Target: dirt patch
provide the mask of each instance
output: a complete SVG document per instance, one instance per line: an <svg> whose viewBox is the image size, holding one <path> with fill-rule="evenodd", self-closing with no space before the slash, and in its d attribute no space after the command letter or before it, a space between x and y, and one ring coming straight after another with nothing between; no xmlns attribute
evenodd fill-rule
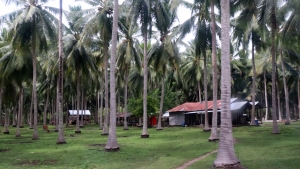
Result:
<svg viewBox="0 0 300 169"><path fill-rule="evenodd" d="M34 160L30 161L24 161L17 163L17 165L24 166L24 165L27 166L34 166L43 164L44 165L51 165L57 163L57 160L43 160L45 161L37 160Z"/></svg>
<svg viewBox="0 0 300 169"><path fill-rule="evenodd" d="M5 152L11 150L9 149L0 149L0 152Z"/></svg>
<svg viewBox="0 0 300 169"><path fill-rule="evenodd" d="M32 166L38 165L42 162L39 160L33 160L31 161L24 161L17 163L17 165L21 165Z"/></svg>
<svg viewBox="0 0 300 169"><path fill-rule="evenodd" d="M88 146L93 146L104 147L107 145L105 144L92 144Z"/></svg>
<svg viewBox="0 0 300 169"><path fill-rule="evenodd" d="M5 144L21 144L34 143L31 141L24 141L22 142L10 142Z"/></svg>
<svg viewBox="0 0 300 169"><path fill-rule="evenodd" d="M30 143L34 143L31 141L27 141L25 142L19 142L19 143L23 144Z"/></svg>
<svg viewBox="0 0 300 169"><path fill-rule="evenodd" d="M57 160L45 160L44 162L43 160L43 164L49 164L47 165L52 164L53 164L57 163Z"/></svg>

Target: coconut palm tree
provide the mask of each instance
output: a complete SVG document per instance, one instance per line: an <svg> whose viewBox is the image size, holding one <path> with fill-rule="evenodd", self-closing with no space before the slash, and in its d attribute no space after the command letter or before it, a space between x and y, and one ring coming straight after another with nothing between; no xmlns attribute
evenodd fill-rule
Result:
<svg viewBox="0 0 300 169"><path fill-rule="evenodd" d="M24 5L24 8L22 8L9 14L2 16L1 19L2 20L9 17L15 16L15 20L11 23L9 31L12 37L13 37L11 42L12 48L25 53L31 53L32 57L33 75L33 79L32 83L33 87L34 113L34 130L32 138L34 140L38 139L37 120L37 98L36 85L37 81L36 68L37 62L36 58L39 53L47 50L49 42L57 40L55 25L53 24L57 23L57 19L40 5L38 0L25 0L27 1L19 0L7 0L6 3L16 3L19 5ZM56 9L51 8L52 12ZM47 2L47 0L44 0L43 3ZM50 9L50 7L47 8Z"/></svg>
<svg viewBox="0 0 300 169"><path fill-rule="evenodd" d="M96 11L93 9L85 10L86 14L82 17L80 21L87 21L85 26L84 29L84 36L85 36L84 40L93 39L92 37L98 34L99 32L100 36L100 39L102 43L102 48L104 59L103 57L104 63L104 79L105 85L104 83L105 89L105 117L104 124L102 132L102 135L108 135L108 123L109 111L108 113L109 107L109 102L108 72L108 52L109 46L112 36L112 17L113 11L112 6L112 2L108 0L79 0L85 2L93 6L94 7L98 6Z"/></svg>
<svg viewBox="0 0 300 169"><path fill-rule="evenodd" d="M136 67L140 72L141 68L141 59L139 54L137 50L139 47L139 42L136 36L138 32L138 25L135 21L134 23L132 16L127 16L128 12L127 10L129 9L126 3L124 2L121 9L121 13L119 21L119 29L122 37L123 36L124 36L123 40L119 43L117 50L118 60L117 58L117 63L119 71L125 73L123 74L124 78L124 130L128 130L129 129L127 123L127 118L128 104L127 106L128 100L128 90L129 74L132 67L132 66Z"/></svg>
<svg viewBox="0 0 300 169"><path fill-rule="evenodd" d="M248 44L249 44L251 40L252 68L252 94L251 92L252 98L252 106L251 121L250 125L254 126L255 124L256 126L255 119L255 105L256 85L255 87L256 79L255 57L254 54L255 50L260 50L264 45L259 35L259 31L260 29L257 20L257 1L240 1L242 6L242 10L241 13L237 19L237 23L234 36L238 39L237 41L239 46L241 44L245 45L245 48L248 48Z"/></svg>
<svg viewBox="0 0 300 169"><path fill-rule="evenodd" d="M91 70L95 70L95 65L94 61L91 57L91 52L85 43L84 40L85 37L83 29L83 25L85 22L81 20L83 16L83 14L80 6L74 6L69 8L71 12L68 16L69 21L70 33L66 35L63 39L64 45L64 50L67 57L67 65L70 69L67 70L67 72L72 70L71 68L75 69L76 88L77 94L77 112L76 129L75 133L81 133L79 125L79 119L80 99L83 94L80 89L83 82L85 76L90 74Z"/></svg>
<svg viewBox="0 0 300 169"><path fill-rule="evenodd" d="M147 98L148 78L148 65L147 48L148 38L151 34L151 24L152 20L151 13L151 8L154 2L155 1L147 0L132 0L132 6L131 10L133 14L135 22L138 18L140 18L141 24L141 30L143 37L144 46L143 59L143 69L144 67L143 82L143 128L141 136L141 138L149 138L149 135L147 131L147 124L148 126L147 117L148 119L147 112ZM148 32L148 26L150 30Z"/></svg>
<svg viewBox="0 0 300 169"><path fill-rule="evenodd" d="M165 75L167 71L168 67L179 67L179 54L176 43L176 40L174 40L175 35L171 33L174 31L172 27L175 21L177 9L178 5L174 8L176 1L165 0L167 1L157 1L154 8L154 14L156 22L156 27L159 31L160 35L160 42L155 43L158 45L153 45L150 54L153 50L153 54L151 54L149 60L149 64L153 64L152 65L154 69L157 74L161 74L162 79L161 80L161 91L160 110L158 120L157 130L162 130L161 124L161 120L163 111L164 96L165 90L164 92L165 82Z"/></svg>
<svg viewBox="0 0 300 169"><path fill-rule="evenodd" d="M210 0L211 19L211 23L212 41L212 74L213 92L213 108L212 123L211 134L209 140L210 141L219 140L218 134L217 131L217 101L218 85L217 68L216 47L217 43L216 38L216 29L215 14L214 10L215 4L215 0Z"/></svg>
<svg viewBox="0 0 300 169"><path fill-rule="evenodd" d="M111 59L110 60L110 121L109 134L106 146L105 147L106 151L114 151L119 150L119 146L117 142L116 129L116 83L115 79L116 61L116 52L117 44L118 24L118 15L119 7L118 0L114 0L113 17L113 21L112 40Z"/></svg>
<svg viewBox="0 0 300 169"><path fill-rule="evenodd" d="M58 113L59 121L58 126L59 130L57 144L65 144L66 142L64 137L63 122L63 51L62 32L63 34L62 27L62 0L60 0L59 3L60 4L59 11L59 24L58 31L59 33L58 38L59 60L59 76L58 78L59 82L58 91L59 89L58 98Z"/></svg>
<svg viewBox="0 0 300 169"><path fill-rule="evenodd" d="M222 110L221 117L222 121L221 122L219 145L217 157L214 163L214 167L227 167L225 168L231 167L236 168L240 167L240 161L237 159L234 151L233 142L231 115L230 105L231 93L231 88L230 83L231 79L230 70L230 38L228 32L230 32L230 5L229 1L225 0L221 0L221 20L222 32L221 37L222 51L221 49L222 58L221 67L222 65L221 86L221 112Z"/></svg>
<svg viewBox="0 0 300 169"><path fill-rule="evenodd" d="M277 122L277 118L276 111L277 113L276 102L276 37L275 39L277 32L278 34L278 28L279 26L276 18L276 14L278 7L278 2L274 0L262 0L264 1L259 1L258 6L258 17L259 15L258 21L261 26L264 30L262 31L267 32L269 31L265 25L269 25L271 34L270 39L271 37L271 44L272 66L272 108L273 128L272 133L275 134L280 134L280 131Z"/></svg>
<svg viewBox="0 0 300 169"><path fill-rule="evenodd" d="M182 65L181 66L181 73L185 83L184 84L185 88L188 88L193 86L198 88L198 101L201 102L202 102L201 91L202 91L201 86L201 80L203 77L203 61L200 57L200 55L196 55L196 47L195 40L191 41L193 42L188 42L188 45L186 45L186 51L182 54L185 58Z"/></svg>

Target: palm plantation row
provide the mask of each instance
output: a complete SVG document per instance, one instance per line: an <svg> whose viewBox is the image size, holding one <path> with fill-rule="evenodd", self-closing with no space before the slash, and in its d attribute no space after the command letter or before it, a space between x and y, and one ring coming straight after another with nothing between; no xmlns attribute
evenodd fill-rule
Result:
<svg viewBox="0 0 300 169"><path fill-rule="evenodd" d="M230 4L224 1L195 0L192 4L179 0L152 1L142 0L128 0L119 6L117 1L87 0L83 1L96 8L84 10L79 6L71 6L68 12L64 12L68 21L68 25L62 25L62 31L57 31L62 20L53 16L60 11L51 7L40 6L38 1L5 0L8 3L20 2L25 7L20 10L1 17L1 25L7 25L1 30L0 67L0 110L5 111L6 127L8 124L8 114L18 115L17 129L23 125L23 119L28 117L30 126L34 128L33 139L38 139L37 127L38 119L38 110L43 113L43 124L47 124L46 112L53 112L55 121L59 121L57 128L63 137L62 119L62 110L67 111L71 104L73 109L87 109L85 105L89 105L89 109L95 110L95 121L99 123L103 135L109 134L107 149L118 149L115 132L116 112L128 112L128 98L134 99L143 98L143 124L147 123L147 95L152 95L160 100L158 130L161 130L161 116L163 112L176 105L185 101L201 101L214 100L213 120L210 140L218 140L216 115L218 98L222 99L222 112L230 115L230 110L225 110L231 96L244 99L252 97L252 101L263 100L268 108L272 104L271 115L267 110L265 118L273 117L273 133L280 133L277 124L277 116L286 118L286 124L290 123L290 109L293 118L297 118L297 97L299 97L297 27L298 23L297 1L280 2L273 0L256 1L242 0L232 1L230 5L232 19L231 23L232 33L231 44L229 39L230 26L224 26L231 16L222 14L230 9L228 5L221 13L222 23L218 23L220 16L213 11ZM231 164L238 163L233 150L233 144L224 147L228 142L221 141L228 139L232 141L231 126L221 125L220 144L224 146L214 165L223 165L222 156L230 157L226 163ZM179 4L191 9L191 18L181 24L176 24ZM182 40L191 31L195 38L186 43ZM222 53L218 46L217 37L221 32L222 26ZM147 125L143 125L142 138L148 138ZM76 133L80 133L79 117L77 114ZM231 121L231 117L222 115L222 121ZM208 117L206 119L204 130L209 130ZM254 125L254 107L250 124ZM128 128L125 114L124 129ZM61 137L58 142L66 142ZM283 106L285 114L280 113ZM184 53L179 49L184 47ZM249 54L253 59L248 59ZM205 113L207 117L207 107Z"/></svg>

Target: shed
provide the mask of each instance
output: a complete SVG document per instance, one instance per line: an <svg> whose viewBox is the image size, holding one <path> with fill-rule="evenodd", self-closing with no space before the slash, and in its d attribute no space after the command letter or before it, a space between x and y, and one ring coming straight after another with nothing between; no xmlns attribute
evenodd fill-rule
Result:
<svg viewBox="0 0 300 169"><path fill-rule="evenodd" d="M92 113L88 110L79 110L79 115L85 115L90 116L91 114ZM69 110L69 115L72 116L77 116L77 110Z"/></svg>
<svg viewBox="0 0 300 169"><path fill-rule="evenodd" d="M79 119L81 120L82 115L83 117L84 123L90 123L90 119L91 113L89 110L79 110ZM69 110L69 124L76 124L77 118L77 110Z"/></svg>
<svg viewBox="0 0 300 169"><path fill-rule="evenodd" d="M183 125L181 124L185 122L185 117L184 113L200 110L201 110L201 106L199 102L187 102L185 103L175 107L174 108L167 111L168 114L169 112L169 125L174 126Z"/></svg>

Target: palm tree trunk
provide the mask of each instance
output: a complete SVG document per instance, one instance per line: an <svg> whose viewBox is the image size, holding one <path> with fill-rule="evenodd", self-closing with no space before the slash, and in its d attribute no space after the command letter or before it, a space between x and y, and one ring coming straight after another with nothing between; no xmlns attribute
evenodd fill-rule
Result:
<svg viewBox="0 0 300 169"><path fill-rule="evenodd" d="M148 66L147 49L147 32L145 32L144 35L144 61L143 68L144 66L143 88L143 128L141 136L141 138L149 138L149 135L147 131L148 124L147 119L148 119L147 112L147 95L148 77Z"/></svg>
<svg viewBox="0 0 300 169"><path fill-rule="evenodd" d="M289 96L288 89L285 76L286 75L285 72L285 68L282 54L282 50L280 53L282 68L284 87L285 97L286 113L285 125L290 125L290 119L289 104Z"/></svg>
<svg viewBox="0 0 300 169"><path fill-rule="evenodd" d="M165 84L164 86L165 82L164 83L165 79L164 74L162 77L161 86L162 84L161 89L161 96L160 105L160 109L158 121L157 130L162 130L161 121L163 110L164 97L165 87L164 89Z"/></svg>
<svg viewBox="0 0 300 169"><path fill-rule="evenodd" d="M103 130L103 91L101 91L100 98L100 110L99 117L100 115L99 122L99 129L102 130Z"/></svg>
<svg viewBox="0 0 300 169"><path fill-rule="evenodd" d="M109 97L108 92L109 94L108 79L108 70L107 72L108 64L108 44L105 44L104 49L104 69L105 85L105 106L104 123L102 133L101 135L108 135L108 125L109 121L108 123L109 111L108 113L109 108L108 103Z"/></svg>
<svg viewBox="0 0 300 169"><path fill-rule="evenodd" d="M83 122L84 114L85 110L83 105L84 99L84 92L82 88L81 97L81 110L82 110L80 122L80 128L83 128L84 126Z"/></svg>
<svg viewBox="0 0 300 169"><path fill-rule="evenodd" d="M199 102L201 103L202 102L201 95L201 90L200 79L198 82L198 88Z"/></svg>
<svg viewBox="0 0 300 169"><path fill-rule="evenodd" d="M22 84L21 85L20 89L21 91L20 106L20 112L21 116L20 114L21 118L19 122L21 123L20 124L20 128L24 128L23 123L23 102L24 90Z"/></svg>
<svg viewBox="0 0 300 169"><path fill-rule="evenodd" d="M121 106L120 103L120 94L118 91L117 98L118 96L117 109L116 111L117 115L117 125L120 125L121 124L120 119Z"/></svg>
<svg viewBox="0 0 300 169"><path fill-rule="evenodd" d="M36 140L39 139L38 133L37 122L37 92L36 85L37 81L36 66L37 65L36 60L36 38L37 30L34 26L32 33L33 31L32 44L32 55L33 73L33 83L32 81L33 88L32 86L33 94L33 101L34 119L33 128L34 130L32 138L32 140ZM33 24L31 25L35 25L35 15L33 18Z"/></svg>
<svg viewBox="0 0 300 169"><path fill-rule="evenodd" d="M95 124L99 124L99 100L100 98L98 90L97 92L97 96L96 107L96 111L97 113L95 115L95 121L94 119L95 123Z"/></svg>
<svg viewBox="0 0 300 169"><path fill-rule="evenodd" d="M115 151L119 150L119 146L117 142L116 129L116 83L115 79L116 63L116 49L117 43L118 23L118 7L119 5L118 0L114 0L114 6L113 21L112 40L112 46L110 64L110 121L109 134L106 146L105 147L106 151Z"/></svg>
<svg viewBox="0 0 300 169"><path fill-rule="evenodd" d="M56 129L55 127L55 132L58 132L59 131L58 124L59 119L58 115L59 111L59 77L57 77L56 93L56 105L55 109L56 107L55 112L55 123Z"/></svg>
<svg viewBox="0 0 300 169"><path fill-rule="evenodd" d="M124 81L124 125L123 130L128 130L129 128L128 129L127 118L127 110L128 94L128 75L127 71L126 71L124 79L125 83Z"/></svg>
<svg viewBox="0 0 300 169"><path fill-rule="evenodd" d="M23 91L22 84L20 88L19 99L19 104L18 108L19 106L18 113L17 126L16 137L20 137L21 136L20 131L20 122L22 117L21 116L21 108L22 110L21 100L23 93L22 95Z"/></svg>
<svg viewBox="0 0 300 169"><path fill-rule="evenodd" d="M76 70L77 87L77 101L76 105L77 109L77 114L76 119L77 117L76 122L76 129L75 133L81 133L79 125L79 117L80 101L80 81L79 70Z"/></svg>
<svg viewBox="0 0 300 169"><path fill-rule="evenodd" d="M278 113L280 123L282 121L281 108L281 104L280 97L279 86L277 82L277 99Z"/></svg>
<svg viewBox="0 0 300 169"><path fill-rule="evenodd" d="M13 115L12 120L13 120L12 125L12 127L16 127L16 113L17 112L13 111ZM0 104L1 104L1 103L0 102Z"/></svg>
<svg viewBox="0 0 300 169"><path fill-rule="evenodd" d="M210 131L209 124L208 114L207 109L208 105L207 100L208 102L207 89L207 68L205 67L207 67L206 63L207 65L206 58L206 51L203 51L204 68L204 89L205 105L205 123L203 131L205 132Z"/></svg>
<svg viewBox="0 0 300 169"><path fill-rule="evenodd" d="M264 83L265 97L266 110L265 119L266 121L268 118L268 108L269 110L268 103L268 98L267 94L268 96L267 90L266 75L265 76L266 72L264 72Z"/></svg>
<svg viewBox="0 0 300 169"><path fill-rule="evenodd" d="M275 37L275 32L277 27L276 23L275 8L275 2L276 1L272 0L272 6L271 13L272 11L271 18L271 25L272 23L271 29L272 45L271 49L272 61L272 112L273 124L273 128L272 133L274 134L278 134L280 133L277 122L276 105L276 51L275 42L276 44Z"/></svg>
<svg viewBox="0 0 300 169"><path fill-rule="evenodd" d="M253 39L254 41L253 35L252 33L252 68L253 72L252 81L252 105L251 120L250 126L254 126L256 125L255 120L256 119L255 116L255 100L256 84L255 86L256 80L256 72L255 61L254 50L254 46Z"/></svg>
<svg viewBox="0 0 300 169"><path fill-rule="evenodd" d="M229 38L230 26L229 24L230 20L230 12L229 1L225 0L221 0L221 17L222 33L221 35L222 39L221 43L222 47L221 54L222 58L221 65L222 69L221 82L221 120L222 118L221 124L220 135L219 146L216 160L214 162L214 166L218 168L238 168L240 165L240 161L236 157L234 150L233 143L232 126L232 122L230 106L231 92L230 57L230 36Z"/></svg>
<svg viewBox="0 0 300 169"><path fill-rule="evenodd" d="M22 118L23 120L22 116L23 118L23 106L24 94L24 90L22 84L21 85L21 96L20 107L21 111L20 109L21 117L20 122L21 120L20 124L20 128L24 128L23 124L22 120L23 122Z"/></svg>
<svg viewBox="0 0 300 169"><path fill-rule="evenodd" d="M59 52L59 78L58 95L58 120L59 118L58 127L58 131L59 129L57 144L65 144L66 142L64 137L63 122L63 50L62 31L62 1L64 0L60 0L59 3L60 3L59 14L59 38L58 36L59 42L59 46L58 44Z"/></svg>
<svg viewBox="0 0 300 169"><path fill-rule="evenodd" d="M33 92L32 90L31 97L30 105L29 114L29 129L33 129L33 121L32 118L33 120L32 116L33 102Z"/></svg>
<svg viewBox="0 0 300 169"><path fill-rule="evenodd" d="M9 110L6 110L4 120L4 130L3 134L9 134L9 129L8 131L9 123ZM16 106L14 109L15 109L18 107Z"/></svg>
<svg viewBox="0 0 300 169"><path fill-rule="evenodd" d="M2 111L2 105L3 93L4 91L2 86L0 86L0 122L2 125L2 119L1 118L3 114Z"/></svg>
<svg viewBox="0 0 300 169"><path fill-rule="evenodd" d="M213 95L213 106L212 125L211 134L209 140L210 141L212 141L219 140L218 136L217 127L217 95L218 85L217 72L217 68L216 49L216 25L215 21L214 4L214 0L211 0L210 9L211 7L211 20L212 38L212 71Z"/></svg>
<svg viewBox="0 0 300 169"><path fill-rule="evenodd" d="M298 80L298 117L299 115L298 119L300 119L300 80ZM0 105L1 105L1 104L0 103Z"/></svg>
<svg viewBox="0 0 300 169"><path fill-rule="evenodd" d="M46 98L46 102L44 106L44 112L43 121L43 125L46 125L47 123L47 112L49 101L49 90L47 90Z"/></svg>

